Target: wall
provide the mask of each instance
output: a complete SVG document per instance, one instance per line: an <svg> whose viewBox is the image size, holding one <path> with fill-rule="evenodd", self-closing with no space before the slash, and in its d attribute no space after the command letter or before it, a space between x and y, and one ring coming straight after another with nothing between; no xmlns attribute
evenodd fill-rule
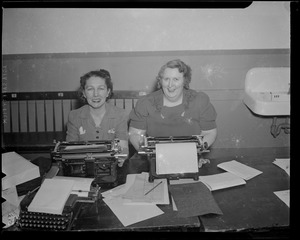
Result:
<svg viewBox="0 0 300 240"><path fill-rule="evenodd" d="M4 14L2 51L4 52L2 69L7 73L4 91L26 92L31 91L75 91L79 85L79 77L88 71L101 68L108 69L111 73L116 90L127 90L150 91L160 66L170 59L180 58L191 66L193 70L191 88L205 91L210 97L217 111L218 138L213 147L218 148L286 147L290 145L289 135L282 133L275 139L270 133L272 119L255 115L243 104L244 84L246 73L253 67L282 67L290 66L289 19L288 5L282 2L258 2L243 10L165 9L127 9L123 10L107 9L5 9Z"/></svg>
<svg viewBox="0 0 300 240"><path fill-rule="evenodd" d="M51 53L80 52L164 51L185 50L249 49L280 48L289 48L290 34L290 21L289 2L254 2L250 6L244 9L219 8L207 9L195 8L183 9L177 8L163 9L143 9L137 8L129 9L73 8L39 8L3 9L3 23L2 50L3 54Z"/></svg>

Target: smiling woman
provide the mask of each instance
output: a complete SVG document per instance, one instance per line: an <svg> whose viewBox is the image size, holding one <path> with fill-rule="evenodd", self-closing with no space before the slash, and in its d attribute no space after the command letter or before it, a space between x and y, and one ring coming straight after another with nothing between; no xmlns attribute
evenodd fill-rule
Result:
<svg viewBox="0 0 300 240"><path fill-rule="evenodd" d="M112 140L116 138L120 139L120 145L122 149L122 153L126 155L129 153L128 146L127 115L125 110L107 103L107 100L113 95L113 85L110 74L107 70L100 69L100 70L88 72L80 78L80 93L82 98L86 104L80 108L72 111L69 114L67 126L67 132L66 141L70 142L73 141L79 141ZM124 161L127 157L119 158L119 166L123 165Z"/></svg>
<svg viewBox="0 0 300 240"><path fill-rule="evenodd" d="M209 147L214 143L217 134L216 117L216 112L214 107L211 103L207 94L201 91L197 92L188 88L191 81L191 68L179 59L175 59L168 62L162 66L158 73L157 80L158 90L138 100L135 107L130 114L130 120L129 137L132 144L138 151L145 136L157 137L184 136L198 135L203 136L203 140Z"/></svg>

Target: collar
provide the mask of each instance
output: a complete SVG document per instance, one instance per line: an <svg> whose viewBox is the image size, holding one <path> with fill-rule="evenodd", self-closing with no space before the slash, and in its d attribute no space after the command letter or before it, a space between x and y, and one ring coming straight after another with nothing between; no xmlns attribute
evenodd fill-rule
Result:
<svg viewBox="0 0 300 240"><path fill-rule="evenodd" d="M106 111L104 116L106 116L108 118L114 118L116 117L116 113L113 108L113 105L106 102L105 105ZM83 106L80 115L81 118L89 118L91 117L90 112L90 108L88 104L87 104Z"/></svg>
<svg viewBox="0 0 300 240"><path fill-rule="evenodd" d="M162 89L159 89L159 90L155 92L153 101L153 105L155 106L158 111L161 111L161 109L163 105L163 96L164 94ZM192 90L183 88L183 99L181 104L184 105L185 109L189 106L188 105L194 94L193 94Z"/></svg>

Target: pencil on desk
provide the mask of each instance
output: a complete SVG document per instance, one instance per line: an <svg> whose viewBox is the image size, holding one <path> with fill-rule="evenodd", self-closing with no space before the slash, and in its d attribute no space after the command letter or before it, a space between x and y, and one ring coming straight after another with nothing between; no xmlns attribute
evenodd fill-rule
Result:
<svg viewBox="0 0 300 240"><path fill-rule="evenodd" d="M160 182L155 186L147 192L144 194L146 195L152 191L164 181L162 181Z"/></svg>

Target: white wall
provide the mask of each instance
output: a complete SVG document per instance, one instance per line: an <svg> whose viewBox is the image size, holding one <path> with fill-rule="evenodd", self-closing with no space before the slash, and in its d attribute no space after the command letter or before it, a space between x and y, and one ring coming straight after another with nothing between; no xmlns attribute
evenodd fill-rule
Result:
<svg viewBox="0 0 300 240"><path fill-rule="evenodd" d="M50 8L15 8L3 9L2 54L58 53L83 52L112 52L135 51L163 51L188 50L245 49L290 48L290 17L289 2L253 2L248 8L244 9L186 9L182 8L166 9L112 9L64 8L60 9Z"/></svg>

